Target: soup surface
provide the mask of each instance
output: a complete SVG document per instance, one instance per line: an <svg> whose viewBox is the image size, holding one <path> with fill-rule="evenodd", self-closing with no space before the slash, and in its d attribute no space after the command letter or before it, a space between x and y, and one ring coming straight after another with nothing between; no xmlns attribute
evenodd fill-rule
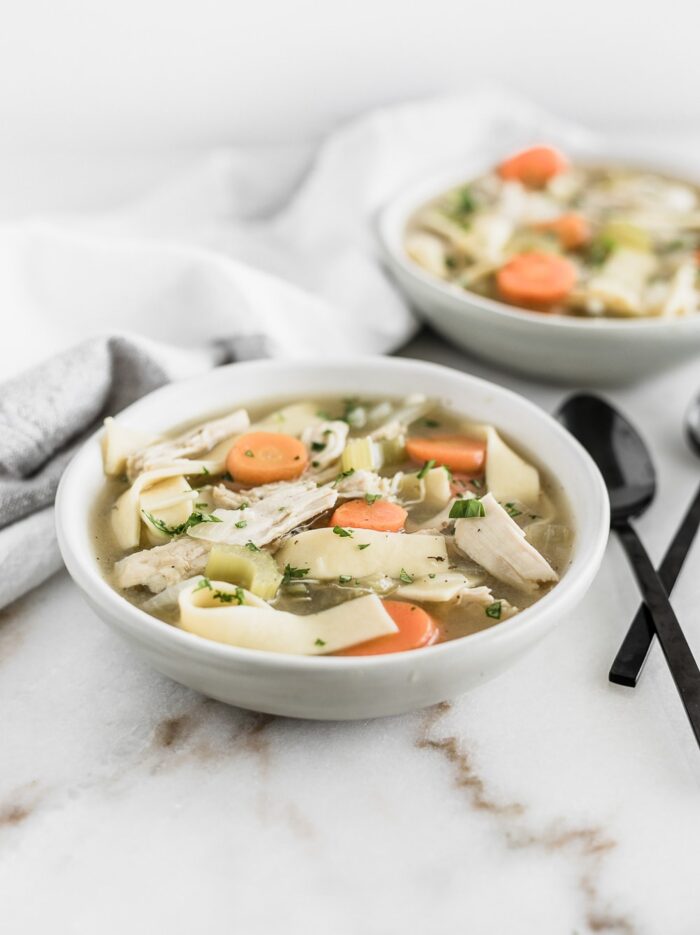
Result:
<svg viewBox="0 0 700 935"><path fill-rule="evenodd" d="M495 625L542 598L565 570L571 553L572 531L559 486L490 426L475 424L418 394L404 399L309 399L243 407L161 438L148 438L108 419L102 445L107 482L95 514L94 532L101 565L110 583L132 603L165 621L210 639L244 647L299 654L373 654L402 651L464 636Z"/></svg>
<svg viewBox="0 0 700 935"><path fill-rule="evenodd" d="M409 222L405 242L408 255L431 274L466 290L522 308L544 312L587 317L682 317L698 311L698 250L700 246L699 188L658 174L620 167L575 165L555 149L542 145L513 155L486 174L440 196L418 210Z"/></svg>

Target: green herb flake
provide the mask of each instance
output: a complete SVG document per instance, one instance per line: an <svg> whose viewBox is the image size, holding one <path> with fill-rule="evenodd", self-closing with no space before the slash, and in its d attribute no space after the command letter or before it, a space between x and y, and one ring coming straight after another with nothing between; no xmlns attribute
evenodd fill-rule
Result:
<svg viewBox="0 0 700 935"><path fill-rule="evenodd" d="M334 483L336 486L339 482L355 473L355 468L351 468L342 472L336 476Z"/></svg>
<svg viewBox="0 0 700 935"><path fill-rule="evenodd" d="M449 515L449 519L485 517L486 513L482 501L477 498L456 500L451 509Z"/></svg>
<svg viewBox="0 0 700 935"><path fill-rule="evenodd" d="M308 568L299 568L286 564L284 570L282 584L284 585L289 583L290 581L302 579L307 575L310 569Z"/></svg>
<svg viewBox="0 0 700 935"><path fill-rule="evenodd" d="M312 466L312 467L316 468L320 467L320 462L316 460L315 460L311 462Z"/></svg>
<svg viewBox="0 0 700 935"><path fill-rule="evenodd" d="M327 411L323 410L318 410L316 414L318 418L320 418L324 420L329 421L331 418L330 414Z"/></svg>
<svg viewBox="0 0 700 935"><path fill-rule="evenodd" d="M417 474L417 479L422 479L426 476L428 472L434 468L436 463L434 459L431 459L424 462L423 466Z"/></svg>
<svg viewBox="0 0 700 935"><path fill-rule="evenodd" d="M508 502L504 504L504 507L509 516L513 518L522 515L522 511L518 509L513 502Z"/></svg>
<svg viewBox="0 0 700 935"><path fill-rule="evenodd" d="M349 583L352 579L352 575L339 575L338 580L339 584L343 585Z"/></svg>
<svg viewBox="0 0 700 935"><path fill-rule="evenodd" d="M502 611L502 601L495 601L485 608L485 613L487 617L494 619L500 619Z"/></svg>
<svg viewBox="0 0 700 935"><path fill-rule="evenodd" d="M241 529L241 528L245 528L247 525L247 521L245 520L241 520L235 523L235 527Z"/></svg>
<svg viewBox="0 0 700 935"><path fill-rule="evenodd" d="M198 582L196 587L194 588L194 592L201 590L206 588L211 589L211 584L208 578L204 577Z"/></svg>
<svg viewBox="0 0 700 935"><path fill-rule="evenodd" d="M202 474L206 475L210 475L210 471L209 470L205 465L201 465L202 470L201 471Z"/></svg>
<svg viewBox="0 0 700 935"><path fill-rule="evenodd" d="M372 506L371 505L382 498L382 494L375 494L367 493L364 495L364 499L368 505Z"/></svg>
<svg viewBox="0 0 700 935"><path fill-rule="evenodd" d="M313 452L319 452L323 451L326 447L326 443L315 441L311 443L311 448Z"/></svg>
<svg viewBox="0 0 700 935"><path fill-rule="evenodd" d="M253 540L248 540L244 547L250 551L255 552L260 552L261 550L256 544L251 541Z"/></svg>
<svg viewBox="0 0 700 935"><path fill-rule="evenodd" d="M479 479L474 477L471 481L472 486L476 489L478 490L483 488L483 482Z"/></svg>
<svg viewBox="0 0 700 935"><path fill-rule="evenodd" d="M434 419L427 418L423 421L425 426L431 428L437 428L440 426L440 422Z"/></svg>
<svg viewBox="0 0 700 935"><path fill-rule="evenodd" d="M251 458L255 456L253 451L250 449L246 449L244 453L245 456Z"/></svg>
<svg viewBox="0 0 700 935"><path fill-rule="evenodd" d="M342 538L351 537L353 534L351 530L350 530L337 525L333 527L333 533Z"/></svg>
<svg viewBox="0 0 700 935"><path fill-rule="evenodd" d="M198 509L208 509L209 505L208 503L203 502L199 502L194 505Z"/></svg>
<svg viewBox="0 0 700 935"><path fill-rule="evenodd" d="M192 512L186 521L176 526L167 526L164 521L157 518L151 513L145 512L145 516L154 528L168 536L173 537L179 536L183 534L190 528L201 523L211 522L216 523L223 522L220 518L214 515L200 512Z"/></svg>
<svg viewBox="0 0 700 935"><path fill-rule="evenodd" d="M248 508L249 506L249 502L245 501L240 504L239 508L240 510L244 510Z"/></svg>
<svg viewBox="0 0 700 935"><path fill-rule="evenodd" d="M412 584L414 581L414 576L410 575L404 568L401 568L399 578L403 583L408 584Z"/></svg>
<svg viewBox="0 0 700 935"><path fill-rule="evenodd" d="M317 638L315 641L314 645L320 647L322 647L326 645L326 641L322 640L321 638Z"/></svg>
<svg viewBox="0 0 700 935"><path fill-rule="evenodd" d="M370 543L365 543L363 544L358 544L357 548L359 549L357 550L363 550L367 548L372 544Z"/></svg>
<svg viewBox="0 0 700 935"><path fill-rule="evenodd" d="M436 573L429 573L428 577L431 579L435 579L436 575Z"/></svg>

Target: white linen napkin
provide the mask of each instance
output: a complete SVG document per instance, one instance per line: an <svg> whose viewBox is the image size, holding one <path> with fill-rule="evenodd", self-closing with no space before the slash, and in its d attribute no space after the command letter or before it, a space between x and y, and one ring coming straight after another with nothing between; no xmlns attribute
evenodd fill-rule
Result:
<svg viewBox="0 0 700 935"><path fill-rule="evenodd" d="M416 319L379 264L372 224L374 214L397 190L421 174L477 157L489 160L524 144L545 140L580 149L591 141L584 131L558 121L527 102L494 90L401 105L372 112L331 133L320 145L241 148L216 151L202 158L189 172L119 210L102 215L38 218L0 226L0 419L17 427L17 409L2 411L4 381L88 338L104 351L118 335L138 358L143 349L167 379L192 375L220 362L219 343L236 348L230 357L239 358L246 342L265 355L288 357L389 352L407 341L416 329ZM15 505L0 522L0 607L38 583L60 565L45 500L52 498L67 444L45 446L44 461L27 469L23 451L9 451L0 427L0 483ZM113 383L107 393L87 363L74 391L91 398L90 418L76 425L76 437L116 407ZM27 491L42 470L50 480L36 501ZM66 421L75 402L68 394L55 418ZM34 434L49 423L40 415L32 421ZM17 397L21 379L12 383L12 400ZM41 507L45 519L26 519ZM41 535L41 549L28 547ZM29 382L43 379L39 368Z"/></svg>

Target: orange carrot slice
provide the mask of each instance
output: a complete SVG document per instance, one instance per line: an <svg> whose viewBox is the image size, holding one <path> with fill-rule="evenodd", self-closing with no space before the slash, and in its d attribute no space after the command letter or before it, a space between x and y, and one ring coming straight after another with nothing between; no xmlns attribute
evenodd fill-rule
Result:
<svg viewBox="0 0 700 935"><path fill-rule="evenodd" d="M333 512L329 525L363 529L369 529L384 532L398 532L403 529L408 514L406 510L397 504L381 499L377 499L370 503L366 500L351 500L344 503Z"/></svg>
<svg viewBox="0 0 700 935"><path fill-rule="evenodd" d="M564 249L577 249L589 242L591 238L591 227L586 218L579 214L572 212L560 216L550 221L542 222L535 225L536 229L555 233Z"/></svg>
<svg viewBox="0 0 700 935"><path fill-rule="evenodd" d="M544 145L539 145L520 151L502 162L497 169L499 175L505 180L515 180L530 188L543 188L550 179L567 170L569 163L565 156L555 148Z"/></svg>
<svg viewBox="0 0 700 935"><path fill-rule="evenodd" d="M429 438L416 437L407 439L406 449L410 459L418 463L434 461L436 466L445 466L454 471L464 472L475 476L482 472L485 460L486 446L484 442L463 436L455 435L447 436L433 436Z"/></svg>
<svg viewBox="0 0 700 935"><path fill-rule="evenodd" d="M576 281L576 270L569 261L557 255L541 252L530 252L515 255L498 271L496 279L499 292L503 299L511 304L542 309L561 301L569 294Z"/></svg>
<svg viewBox="0 0 700 935"><path fill-rule="evenodd" d="M431 616L417 605L401 601L383 600L383 606L399 628L398 632L367 641L337 653L337 655L358 656L384 654L416 649L433 643L438 639L439 633L437 625Z"/></svg>
<svg viewBox="0 0 700 935"><path fill-rule="evenodd" d="M302 442L291 436L277 433L255 432L243 435L236 439L227 456L226 466L235 481L244 485L255 486L278 481L295 479L302 474L308 464L308 452Z"/></svg>

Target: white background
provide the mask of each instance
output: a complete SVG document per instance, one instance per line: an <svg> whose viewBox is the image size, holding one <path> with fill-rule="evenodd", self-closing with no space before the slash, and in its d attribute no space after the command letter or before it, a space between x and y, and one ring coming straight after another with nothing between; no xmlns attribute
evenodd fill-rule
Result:
<svg viewBox="0 0 700 935"><path fill-rule="evenodd" d="M102 207L147 186L168 171L186 164L199 149L222 144L306 139L371 106L490 82L514 89L558 113L618 134L651 130L660 137L700 125L697 2L593 2L470 0L355 0L348 2L300 0L122 0L118 2L67 0L1 0L0 13L0 217L47 209Z"/></svg>

